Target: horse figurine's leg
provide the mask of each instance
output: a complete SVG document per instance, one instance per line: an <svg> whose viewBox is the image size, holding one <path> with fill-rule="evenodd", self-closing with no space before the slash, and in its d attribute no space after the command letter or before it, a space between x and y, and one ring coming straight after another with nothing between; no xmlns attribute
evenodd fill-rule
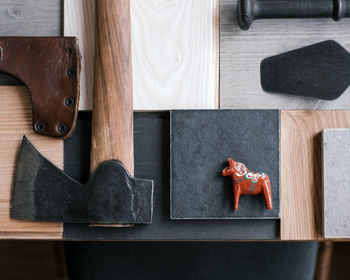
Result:
<svg viewBox="0 0 350 280"><path fill-rule="evenodd" d="M272 204L271 189L270 182L269 178L266 178L263 182L262 189L263 191L263 195L265 199L266 207L267 209L271 210L272 208Z"/></svg>
<svg viewBox="0 0 350 280"><path fill-rule="evenodd" d="M240 184L235 184L234 187L234 211L237 211L239 206L239 200L241 193L241 189L239 185Z"/></svg>

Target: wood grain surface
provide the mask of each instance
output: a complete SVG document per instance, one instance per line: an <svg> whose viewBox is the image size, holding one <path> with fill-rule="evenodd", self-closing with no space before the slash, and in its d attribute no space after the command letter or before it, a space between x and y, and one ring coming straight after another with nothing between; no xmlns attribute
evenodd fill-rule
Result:
<svg viewBox="0 0 350 280"><path fill-rule="evenodd" d="M97 16L96 20L97 24L96 35L94 85L92 125L91 169L91 175L102 162L109 160L119 160L133 177L134 173L133 108L132 72L131 55L131 32L130 9L130 0L99 0L96 7L97 11Z"/></svg>
<svg viewBox="0 0 350 280"><path fill-rule="evenodd" d="M324 242L320 242L319 247L317 261L315 271L314 280L329 280L332 262L333 246L333 242L331 241L326 241Z"/></svg>
<svg viewBox="0 0 350 280"><path fill-rule="evenodd" d="M281 240L320 240L322 235L322 191L321 136L321 131L325 128L350 128L350 111L322 111L311 110L307 111L282 111L281 114Z"/></svg>
<svg viewBox="0 0 350 280"><path fill-rule="evenodd" d="M214 109L218 107L218 101L219 33L219 0L144 0L131 2L132 39L134 99L134 110L198 109ZM64 13L64 35L77 35L81 42L80 46L83 56L82 86L80 110L92 109L92 81L91 76L93 64L94 0L65 0Z"/></svg>
<svg viewBox="0 0 350 280"><path fill-rule="evenodd" d="M350 35L349 30L350 22L349 18L336 22L331 19L256 20L248 31L242 31L238 26L236 18L236 0L221 0L220 55L220 99L221 108L258 109L325 109L329 110L342 109L350 109L350 87L339 99L332 101L325 101L309 98L266 93L262 90L260 80L260 63L264 58L322 41L332 39L337 41L350 51Z"/></svg>
<svg viewBox="0 0 350 280"><path fill-rule="evenodd" d="M45 156L59 167L63 169L63 141L38 135L32 129L32 114L29 93L25 87L0 87L0 154L1 158L0 163L0 180L1 184L0 193L0 239L61 239L63 232L62 224L24 221L14 220L9 217L10 201L16 158L23 135L25 133L44 156Z"/></svg>

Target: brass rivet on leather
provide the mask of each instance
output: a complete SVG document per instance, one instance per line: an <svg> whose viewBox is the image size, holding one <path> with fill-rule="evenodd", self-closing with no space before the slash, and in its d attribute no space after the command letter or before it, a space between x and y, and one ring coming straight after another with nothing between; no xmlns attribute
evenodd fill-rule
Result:
<svg viewBox="0 0 350 280"><path fill-rule="evenodd" d="M74 103L75 103L73 98L66 98L65 101L66 106L70 107L74 105Z"/></svg>
<svg viewBox="0 0 350 280"><path fill-rule="evenodd" d="M35 130L38 132L43 132L46 128L45 124L41 122L37 122L35 126Z"/></svg>
<svg viewBox="0 0 350 280"><path fill-rule="evenodd" d="M59 124L57 128L58 132L62 133L66 131L67 127L65 124Z"/></svg>
<svg viewBox="0 0 350 280"><path fill-rule="evenodd" d="M76 73L74 69L72 68L71 68L67 71L67 75L70 77L71 77L75 76L75 72Z"/></svg>

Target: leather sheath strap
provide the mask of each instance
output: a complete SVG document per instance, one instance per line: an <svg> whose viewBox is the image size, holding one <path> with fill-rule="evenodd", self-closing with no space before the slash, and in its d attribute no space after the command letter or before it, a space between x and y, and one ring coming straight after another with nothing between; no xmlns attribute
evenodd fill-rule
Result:
<svg viewBox="0 0 350 280"><path fill-rule="evenodd" d="M36 132L45 135L53 137L62 137L66 138L70 136L74 130L76 121L79 101L80 61L80 55L77 38L72 37L0 37L0 71L11 75L25 83L29 90L32 104L33 120L33 127Z"/></svg>

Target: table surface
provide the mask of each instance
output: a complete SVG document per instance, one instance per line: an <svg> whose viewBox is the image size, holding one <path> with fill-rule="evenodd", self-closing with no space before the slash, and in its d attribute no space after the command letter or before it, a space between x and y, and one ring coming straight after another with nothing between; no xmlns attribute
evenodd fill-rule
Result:
<svg viewBox="0 0 350 280"><path fill-rule="evenodd" d="M164 1L149 0L145 1L131 1L132 9L135 110L152 111L175 109L241 109L246 108L253 109L270 108L281 109L281 219L269 221L199 222L185 221L181 224L169 221L168 178L168 145L163 145L154 164L150 164L148 159L142 157L141 147L167 141L168 113L135 114L135 124L144 134L135 134L136 144L136 170L140 176L158 177L159 207L155 209L155 224L148 229L131 229L126 235L124 230L89 228L85 225L67 225L16 221L9 219L9 202L15 161L20 141L24 133L28 134L42 153L58 165L76 173L77 179L86 176L87 161L80 162L84 157L82 149L76 149L73 161L67 161L67 151L78 145L88 151L86 139L90 139L88 130L65 142L35 135L31 129L31 111L28 90L19 86L7 87L3 85L19 85L18 81L3 75L0 76L0 149L1 161L0 176L3 188L0 193L0 238L13 239L57 239L170 240L230 240L245 239L298 240L322 240L321 181L321 142L318 134L325 128L350 127L350 110L332 111L338 109L350 109L349 90L339 99L332 102L317 101L304 98L268 96L261 90L258 72L260 60L264 57L325 39L337 39L345 48L350 49L350 38L348 34L349 18L337 23L327 20L317 20L255 21L250 31L240 31L235 23L234 9L235 1L221 0L221 12L219 17L220 0ZM94 0L83 1L61 0L1 0L0 36L42 36L77 35L81 42L83 64L81 109L91 109L91 64L94 44L93 29ZM84 113L78 128L89 122ZM152 126L158 139L143 128ZM300 109L325 109L328 111L309 111Z"/></svg>

